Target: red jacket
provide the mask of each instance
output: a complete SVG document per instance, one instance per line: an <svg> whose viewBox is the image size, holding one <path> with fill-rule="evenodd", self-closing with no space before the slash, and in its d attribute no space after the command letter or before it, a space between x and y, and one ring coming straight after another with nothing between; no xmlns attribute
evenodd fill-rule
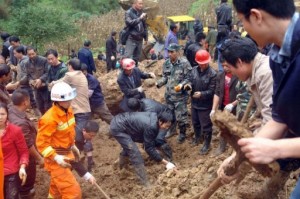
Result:
<svg viewBox="0 0 300 199"><path fill-rule="evenodd" d="M25 164L28 165L29 157L29 153L21 128L17 126L10 123L8 123L6 127L5 131L1 139L2 145L2 149L4 160L4 176L9 175L18 172L21 164Z"/></svg>

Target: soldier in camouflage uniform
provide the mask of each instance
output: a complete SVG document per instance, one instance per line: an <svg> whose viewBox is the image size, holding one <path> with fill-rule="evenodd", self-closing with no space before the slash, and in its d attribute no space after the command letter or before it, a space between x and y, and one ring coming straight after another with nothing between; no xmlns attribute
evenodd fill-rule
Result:
<svg viewBox="0 0 300 199"><path fill-rule="evenodd" d="M166 85L165 98L167 104L169 108L175 112L175 116L177 121L180 132L178 139L178 143L184 143L186 136L186 130L188 122L187 104L188 98L188 92L182 88L188 83L191 74L192 68L187 60L179 56L179 52L180 46L172 42L168 47L168 51L169 57L165 62L163 66L163 76L156 84L158 88L163 87L161 86Z"/></svg>

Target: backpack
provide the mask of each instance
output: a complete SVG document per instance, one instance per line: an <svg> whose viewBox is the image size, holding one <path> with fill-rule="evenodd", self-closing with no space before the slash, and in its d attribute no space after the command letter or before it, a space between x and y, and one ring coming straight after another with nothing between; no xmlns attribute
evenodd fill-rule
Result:
<svg viewBox="0 0 300 199"><path fill-rule="evenodd" d="M119 36L119 40L122 45L126 45L126 42L130 33L129 28L130 27L125 26L127 27L125 27L120 31Z"/></svg>

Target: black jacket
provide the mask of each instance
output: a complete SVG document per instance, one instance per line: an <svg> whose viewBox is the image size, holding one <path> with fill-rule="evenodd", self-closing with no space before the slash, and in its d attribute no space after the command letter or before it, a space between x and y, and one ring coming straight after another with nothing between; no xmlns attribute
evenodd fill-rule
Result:
<svg viewBox="0 0 300 199"><path fill-rule="evenodd" d="M203 110L205 110L212 109L213 99L214 94L216 85L216 79L217 73L210 67L208 67L205 71L201 72L199 67L194 67L192 71L191 80L190 80L192 87L191 97L192 95L193 97L194 92L200 91L201 95L199 99L196 99L192 97L192 107L196 109Z"/></svg>
<svg viewBox="0 0 300 199"><path fill-rule="evenodd" d="M146 42L148 40L148 36L147 27L146 23L144 19L143 20L139 18L141 16L142 12L139 12L132 8L131 8L125 12L125 22L127 27L129 27L130 35L129 33L129 38L133 39L134 40L140 41L144 39L145 39Z"/></svg>
<svg viewBox="0 0 300 199"><path fill-rule="evenodd" d="M194 26L193 24L194 33L195 35L200 32L203 32L203 26L200 20L196 20Z"/></svg>
<svg viewBox="0 0 300 199"><path fill-rule="evenodd" d="M226 3L220 3L222 4L218 7L217 7L215 11L217 16L217 25L220 26L227 26L228 30L232 29L231 28L232 22L232 8Z"/></svg>
<svg viewBox="0 0 300 199"><path fill-rule="evenodd" d="M150 75L139 70L139 68L135 67L132 72L131 76L133 77L134 83L134 84L131 82L129 76L128 76L123 72L120 73L118 77L117 82L120 88L124 95L124 97L120 105L121 109L124 111L129 111L127 104L128 98L135 98L140 99L145 98L145 94L143 91L142 93L138 92L137 88L141 86L142 82L141 83L141 79L145 79L150 78Z"/></svg>
<svg viewBox="0 0 300 199"><path fill-rule="evenodd" d="M186 53L186 57L192 67L197 66L198 66L198 64L195 60L195 56L198 50L203 49L201 45L197 42L194 42L194 43L190 45L187 49Z"/></svg>
<svg viewBox="0 0 300 199"><path fill-rule="evenodd" d="M159 131L158 121L157 114L152 112L127 112L119 114L113 118L112 122L110 127L111 131L119 131L124 132L129 135L134 142L143 143L145 150L151 158L158 162L162 161L162 157L156 150L155 146L156 142L155 141Z"/></svg>
<svg viewBox="0 0 300 199"><path fill-rule="evenodd" d="M156 115L158 115L163 112L169 109L168 108L167 106L156 101L151 99L145 98L144 98L140 100L141 102L141 112L154 112L158 114Z"/></svg>
<svg viewBox="0 0 300 199"><path fill-rule="evenodd" d="M111 56L115 56L116 59L117 49L117 45L116 41L113 37L109 37L106 42L106 59L110 59Z"/></svg>

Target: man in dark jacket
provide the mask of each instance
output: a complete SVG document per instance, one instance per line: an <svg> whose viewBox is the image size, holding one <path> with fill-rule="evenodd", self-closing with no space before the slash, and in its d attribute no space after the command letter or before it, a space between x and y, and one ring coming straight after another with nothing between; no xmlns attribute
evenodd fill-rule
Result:
<svg viewBox="0 0 300 199"><path fill-rule="evenodd" d="M128 58L124 58L121 63L123 70L119 75L117 81L120 88L124 95L124 97L121 103L120 104L120 108L124 111L131 111L128 108L127 104L128 98L136 98L138 99L145 98L145 94L142 85L141 79L155 78L155 77L154 73L145 73L141 71L136 67L135 68L135 64L134 60Z"/></svg>
<svg viewBox="0 0 300 199"><path fill-rule="evenodd" d="M190 63L192 67L197 66L198 66L198 64L195 60L195 56L198 50L203 49L204 49L204 45L206 37L206 35L202 32L203 33L198 33L195 38L195 42L188 47L186 51L186 57L187 59Z"/></svg>
<svg viewBox="0 0 300 199"><path fill-rule="evenodd" d="M26 169L27 176L26 183L20 187L20 198L23 199L33 198L35 192L34 187L36 175L36 161L39 165L43 166L44 160L37 150L35 144L37 132L36 128L34 123L30 121L26 114L26 110L30 107L30 98L28 93L26 90L18 89L12 93L12 99L13 105L9 107L9 121L18 126L22 128L22 132L23 132L28 149L30 154L29 163Z"/></svg>
<svg viewBox="0 0 300 199"><path fill-rule="evenodd" d="M125 23L126 25L129 29L129 36L126 42L125 53L126 58L131 58L136 62L136 66L138 66L138 62L142 51L143 39L145 40L145 46L147 43L148 39L148 35L146 22L145 22L147 17L146 13L143 12L143 0L133 0L133 3L131 8L125 12Z"/></svg>
<svg viewBox="0 0 300 199"><path fill-rule="evenodd" d="M4 58L6 60L9 56L10 55L9 52L10 43L9 40L10 35L8 33L4 32L2 33L1 34L1 38L3 42L2 50L1 54Z"/></svg>
<svg viewBox="0 0 300 199"><path fill-rule="evenodd" d="M194 34L195 35L199 33L203 33L203 25L199 19L198 17L195 21L194 26L193 24Z"/></svg>
<svg viewBox="0 0 300 199"><path fill-rule="evenodd" d="M195 134L195 138L193 142L194 145L197 145L199 142L201 134L201 130L204 137L204 144L200 152L201 155L204 155L208 153L212 136L212 123L209 115L212 108L213 97L214 95L216 83L216 78L217 74L209 65L211 58L209 54L206 50L199 50L196 54L196 62L198 63L198 67L193 67L192 74L190 80L190 85L188 84L184 87L190 87L192 90L191 94L192 100L191 102L192 106L192 121L194 129Z"/></svg>
<svg viewBox="0 0 300 199"><path fill-rule="evenodd" d="M89 74L93 74L93 72L96 72L96 69L94 61L93 55L90 49L91 45L91 41L87 40L85 41L84 42L84 47L81 48L78 52L78 59L79 59L81 63L85 63L88 67L88 70L87 70Z"/></svg>
<svg viewBox="0 0 300 199"><path fill-rule="evenodd" d="M49 92L47 87L48 69L47 59L44 57L37 55L36 49L32 47L28 46L27 49L27 54L29 58L25 63L25 67L26 73L27 74L26 81L28 81L30 86L33 88L34 94L35 99L37 103L37 106L42 115L51 107Z"/></svg>
<svg viewBox="0 0 300 199"><path fill-rule="evenodd" d="M112 30L111 35L107 40L106 43L106 54L107 72L109 72L111 70L115 70L116 65L117 47L116 36L117 32Z"/></svg>
<svg viewBox="0 0 300 199"><path fill-rule="evenodd" d="M172 114L175 120L175 116L173 111L169 109L167 105L162 104L152 99L147 98L139 99L134 98L130 98L129 100L128 98L128 108L129 108L134 112L153 112L159 115L166 111ZM166 133L171 130L171 128L167 130L169 131L160 131L157 137L157 139L156 146L161 148L161 149L165 154L170 161L172 161L172 151L169 145L165 142ZM173 130L175 129L176 131L175 127Z"/></svg>
<svg viewBox="0 0 300 199"><path fill-rule="evenodd" d="M215 93L213 99L213 106L210 115L211 117L215 112L216 110L221 109L219 110L224 110L235 113L235 110L238 102L237 99L237 93L236 86L238 82L238 78L232 74L227 65L226 64L225 60L222 60L222 65L224 69L224 71L222 71L217 74L216 87ZM225 151L226 147L226 142L221 136L220 139L219 146L215 154L216 156L221 154Z"/></svg>
<svg viewBox="0 0 300 199"><path fill-rule="evenodd" d="M48 66L48 74L47 83L51 86L49 87L53 86L52 82L57 80L63 77L68 70L68 69L65 64L58 59L58 53L57 51L53 49L48 49L45 56L47 58Z"/></svg>
<svg viewBox="0 0 300 199"><path fill-rule="evenodd" d="M110 131L113 137L119 142L123 149L123 150L120 154L119 164L122 169L123 165L125 156L129 156L131 162L139 179L145 187L149 184L148 182L143 159L141 155L135 142L143 143L145 150L150 157L154 160L158 162L162 163L166 165L167 170L175 168L174 164L162 158L160 154L156 151L156 139L158 134L160 130L166 130L170 127L173 120L173 115L167 112L164 112L158 116L156 113L138 112L132 113L122 113L114 117L111 123L110 127Z"/></svg>

